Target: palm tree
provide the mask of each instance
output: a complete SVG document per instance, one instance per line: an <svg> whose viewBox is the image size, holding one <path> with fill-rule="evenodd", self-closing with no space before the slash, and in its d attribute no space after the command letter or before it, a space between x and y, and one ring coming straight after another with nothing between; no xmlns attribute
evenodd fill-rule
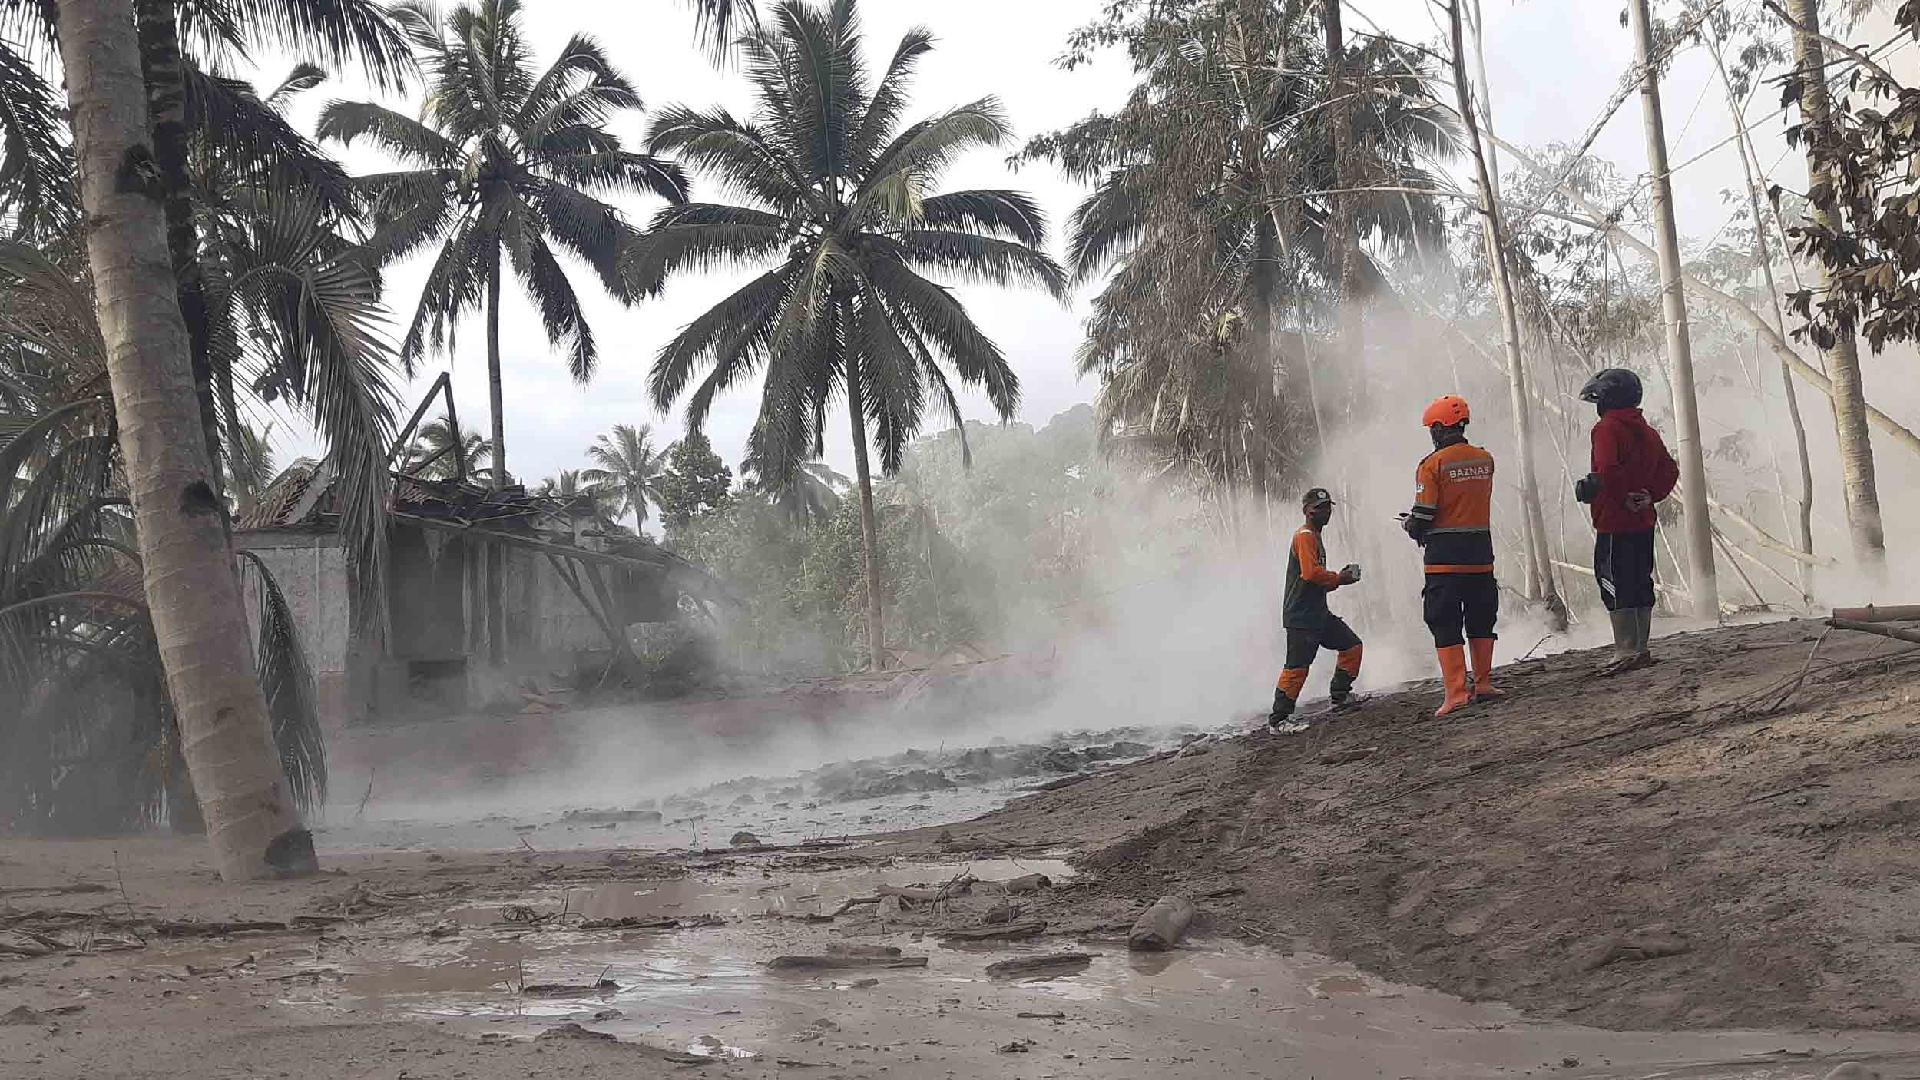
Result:
<svg viewBox="0 0 1920 1080"><path fill-rule="evenodd" d="M490 454L490 447L482 436L460 430L445 416L422 425L409 449L405 472L428 479L445 480L460 477L476 482L486 482L492 474L486 464Z"/></svg>
<svg viewBox="0 0 1920 1080"><path fill-rule="evenodd" d="M869 655L874 667L885 667L883 609L869 459L869 432L887 474L898 470L904 445L919 429L930 392L959 426L960 409L942 361L965 383L981 386L1002 419L1015 413L1019 384L999 348L981 332L954 294L922 273L997 284L1034 283L1063 296L1065 275L1043 251L1045 218L1027 195L1002 189L930 194L940 172L968 149L1001 145L1010 135L998 103L990 97L902 127L908 79L932 41L924 29L905 34L877 82L869 84L853 0L840 0L827 8L786 0L739 42L758 103L754 119L743 122L723 110L674 106L655 118L647 145L712 173L746 204L696 204L665 209L627 253L626 268L633 290L652 294L682 270L772 266L691 323L659 352L649 378L655 406L670 409L701 369L707 373L687 402L688 425L698 431L718 392L760 374L763 398L749 449L776 478L823 451L825 415L834 396L845 400L853 443L865 555Z"/></svg>
<svg viewBox="0 0 1920 1080"><path fill-rule="evenodd" d="M821 461L800 462L785 480L772 476L763 476L757 460L750 458L742 464L743 471L753 476L747 487L763 496L792 523L803 528L824 524L836 514L842 504L842 492L848 480Z"/></svg>
<svg viewBox="0 0 1920 1080"><path fill-rule="evenodd" d="M422 59L430 87L419 120L375 104L334 101L321 113L319 135L347 146L366 139L399 160L406 169L360 180L378 230L368 244L369 256L386 263L437 241L440 247L399 354L410 375L424 350L449 348L457 322L484 303L492 417L493 483L507 484L499 336L503 254L537 305L549 340L568 351L571 373L583 382L592 376L598 348L575 290L553 252L556 244L587 262L613 296L630 297L617 268L617 254L634 233L618 210L595 196L650 192L676 203L685 201L686 182L675 164L626 150L606 126L613 113L641 108L640 97L591 38L575 35L546 70L538 72L520 31L520 0L480 0L440 15L422 4L404 3L391 9Z"/></svg>
<svg viewBox="0 0 1920 1080"><path fill-rule="evenodd" d="M536 490L537 494L562 503L570 516L587 519L599 523L610 522L614 509L625 496L619 491L607 485L593 483L586 475L587 470L562 470L558 474L543 481Z"/></svg>
<svg viewBox="0 0 1920 1080"><path fill-rule="evenodd" d="M607 486L617 497L612 509L615 514L633 513L636 533L642 529L648 516L649 500L655 500L657 480L667 466L667 452L653 449L650 426L615 425L611 434L600 435L586 453L593 466L580 472L581 479L593 484Z"/></svg>
<svg viewBox="0 0 1920 1080"><path fill-rule="evenodd" d="M228 880L315 869L311 835L303 829L274 747L269 708L249 650L248 625L224 514L212 485L207 445L179 434L199 427L186 331L170 289L154 289L152 268L169 266L162 208L145 192L127 182L129 167L150 138L138 43L130 6L110 0L59 0L59 36L74 124L74 148L88 228L86 242L128 490L132 497L149 614L218 870Z"/></svg>
<svg viewBox="0 0 1920 1080"><path fill-rule="evenodd" d="M1080 360L1082 372L1102 377L1102 416L1133 443L1219 487L1266 488L1307 451L1315 415L1311 357L1303 355L1317 309L1350 269L1362 292L1378 290L1385 278L1364 247L1351 267L1340 256L1359 237L1387 256L1443 250L1443 222L1434 199L1418 193L1440 187L1429 162L1452 155L1460 141L1457 122L1427 87L1427 72L1382 38L1349 49L1339 68L1362 92L1365 108L1328 109L1325 38L1308 5L1229 0L1216 4L1148 9L1123 27L1139 80L1122 108L1032 141L1022 156L1049 160L1095 189L1075 212L1069 248L1077 280L1093 283L1112 271L1095 302ZM1335 114L1345 116L1347 162L1335 161ZM1390 190L1351 193L1334 202L1344 177ZM1289 320L1298 334L1280 333Z"/></svg>

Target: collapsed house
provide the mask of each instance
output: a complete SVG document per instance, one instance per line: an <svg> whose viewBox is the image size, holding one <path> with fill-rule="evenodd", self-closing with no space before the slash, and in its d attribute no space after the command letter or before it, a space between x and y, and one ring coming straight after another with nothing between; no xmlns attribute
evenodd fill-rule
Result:
<svg viewBox="0 0 1920 1080"><path fill-rule="evenodd" d="M327 734L363 719L416 716L485 707L555 677L583 671L603 674L616 662L644 658L663 643L686 643L689 623L709 619L728 594L715 578L646 539L584 516L577 505L512 487L495 490L456 478L439 481L395 472L387 517L388 557L383 590L364 599L342 535L330 464L302 463L282 476L256 507L235 522L234 543L263 561L288 603L314 683L316 707Z"/></svg>

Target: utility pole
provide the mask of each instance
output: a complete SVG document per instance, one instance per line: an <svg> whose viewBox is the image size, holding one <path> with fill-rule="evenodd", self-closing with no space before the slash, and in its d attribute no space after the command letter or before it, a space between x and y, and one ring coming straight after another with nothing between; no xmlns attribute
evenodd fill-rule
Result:
<svg viewBox="0 0 1920 1080"><path fill-rule="evenodd" d="M1628 7L1638 62L1642 68L1641 94L1655 224L1655 243L1660 271L1663 316L1676 422L1676 441L1682 482L1688 559L1688 582L1697 618L1719 620L1713 541L1684 293L1683 269L1679 252L1657 70L1653 62L1653 44L1648 0L1629 0Z"/></svg>

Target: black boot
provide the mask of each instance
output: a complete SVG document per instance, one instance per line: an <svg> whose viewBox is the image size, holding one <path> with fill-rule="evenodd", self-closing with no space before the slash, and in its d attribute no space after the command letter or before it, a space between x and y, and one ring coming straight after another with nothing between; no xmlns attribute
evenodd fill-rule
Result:
<svg viewBox="0 0 1920 1080"><path fill-rule="evenodd" d="M1295 707L1295 701L1282 690L1276 689L1273 706L1267 723L1270 728L1277 728L1287 723Z"/></svg>
<svg viewBox="0 0 1920 1080"><path fill-rule="evenodd" d="M1356 676L1344 670L1336 670L1330 681L1329 696L1331 703L1336 707L1344 706L1353 700L1353 688Z"/></svg>

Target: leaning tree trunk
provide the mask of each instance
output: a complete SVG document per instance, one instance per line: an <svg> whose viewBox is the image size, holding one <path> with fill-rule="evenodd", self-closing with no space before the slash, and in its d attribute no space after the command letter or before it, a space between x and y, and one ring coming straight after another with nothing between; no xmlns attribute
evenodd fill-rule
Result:
<svg viewBox="0 0 1920 1080"><path fill-rule="evenodd" d="M879 540L873 500L863 408L863 399L857 358L850 349L847 354L847 395L860 504L860 518L863 542L865 583L867 596L867 633L871 669L877 671L887 668L879 560Z"/></svg>
<svg viewBox="0 0 1920 1080"><path fill-rule="evenodd" d="M132 7L128 0L58 0L59 27L98 320L108 352L108 369L154 629L182 737L182 745L220 873L230 881L315 870L312 842L293 807L273 742L264 695L253 670L248 625L222 509L213 487L189 360L189 340L180 316L148 134L147 105Z"/></svg>
<svg viewBox="0 0 1920 1080"><path fill-rule="evenodd" d="M175 0L134 0L139 46L156 167L164 206L167 244L177 286L178 303L191 348L191 367L215 491L223 491L219 411L216 406L211 347L211 327L187 170L188 139L185 109L186 81Z"/></svg>
<svg viewBox="0 0 1920 1080"><path fill-rule="evenodd" d="M1555 586L1535 463L1531 397L1527 385L1527 373L1520 347L1520 330L1507 255L1508 243L1492 175L1481 139L1466 71L1460 0L1453 0L1448 9L1457 108L1463 122L1474 163L1487 259L1497 304L1500 310L1518 449L1523 526L1523 544L1527 561L1529 596L1545 603L1553 630L1565 630L1568 612Z"/></svg>
<svg viewBox="0 0 1920 1080"><path fill-rule="evenodd" d="M1826 368L1834 389L1831 398L1842 467L1848 517L1855 554L1871 567L1884 563L1884 535L1857 343L1852 334L1842 334L1826 352ZM1811 191L1838 191L1833 160L1845 152L1836 147L1817 0L1786 0L1787 9L1798 26L1794 31L1797 73L1803 84L1799 103L1803 121L1803 136ZM1816 228L1836 233L1844 229L1830 197L1812 202L1810 216ZM1824 292L1832 286L1825 264L1815 259L1819 289Z"/></svg>
<svg viewBox="0 0 1920 1080"><path fill-rule="evenodd" d="M1679 252L1663 118L1647 0L1629 0L1629 9L1641 71L1641 91L1661 280L1662 303L1676 427L1676 449L1680 467L1688 558L1689 592L1697 619L1719 619L1715 558L1684 292L1684 267Z"/></svg>

